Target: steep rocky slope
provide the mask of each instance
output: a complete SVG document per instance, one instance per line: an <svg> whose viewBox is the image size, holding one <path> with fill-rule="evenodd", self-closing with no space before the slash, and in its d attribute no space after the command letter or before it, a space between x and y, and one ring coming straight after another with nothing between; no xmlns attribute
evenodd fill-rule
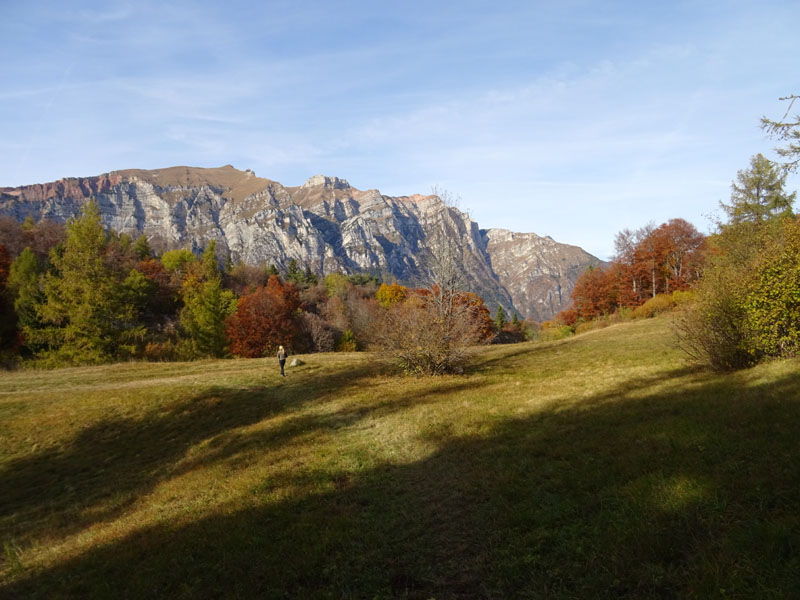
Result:
<svg viewBox="0 0 800 600"><path fill-rule="evenodd" d="M314 176L300 187L291 187L227 166L215 169L178 167L156 170L124 170L87 178L71 178L52 183L0 189L0 213L21 221L30 216L37 220L44 218L62 222L77 214L89 198L96 198L106 227L135 236L143 233L158 250L182 247L200 251L214 238L220 255L250 264L274 264L284 270L292 258L322 275L333 271L378 273L385 279L411 284L423 282L432 256L440 255L454 241L468 288L482 296L493 310L499 304L528 318L548 319L568 304L569 294L579 273L598 260L577 247L565 245L532 233L520 234L498 229L482 230L466 214L444 204L437 196L386 196L375 190L360 191L337 177Z"/></svg>

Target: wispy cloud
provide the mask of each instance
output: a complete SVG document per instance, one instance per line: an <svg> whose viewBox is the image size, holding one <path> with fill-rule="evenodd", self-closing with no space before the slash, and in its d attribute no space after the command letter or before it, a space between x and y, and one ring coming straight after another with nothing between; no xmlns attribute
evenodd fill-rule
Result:
<svg viewBox="0 0 800 600"><path fill-rule="evenodd" d="M139 2L61 4L50 2L6 6L0 25L0 54L13 58L0 64L0 186L135 166L236 164L289 184L298 184L313 173L324 172L394 193L426 192L436 182L461 195L482 226L512 225L586 246L600 255L613 239L612 222L635 226L654 218L680 216L698 221L728 193L729 182L752 154L772 148L757 127L761 114L778 112L777 97L792 92L790 78L800 46L793 27L799 12L794 2L770 1L757 7L743 3L727 6L663 3L595 3L579 0L560 3L462 3L458 9L434 3L296 3L280 0L263 3L161 3Z"/></svg>

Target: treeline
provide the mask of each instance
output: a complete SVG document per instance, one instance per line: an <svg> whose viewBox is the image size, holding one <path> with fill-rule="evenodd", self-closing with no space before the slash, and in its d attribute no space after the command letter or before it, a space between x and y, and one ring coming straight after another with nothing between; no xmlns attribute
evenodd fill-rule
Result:
<svg viewBox="0 0 800 600"><path fill-rule="evenodd" d="M721 371L747 367L767 358L797 356L800 352L800 219L792 210L797 193L784 190L788 170L758 154L751 159L749 168L739 171L733 184L729 203L720 203L724 217L716 223L716 231L705 238L684 220L674 219L657 227L651 225L636 231L622 231L615 240L617 254L607 267L587 270L578 280L572 294L573 307L544 325L545 338L577 333L629 318L646 317L679 307L675 325L679 346L695 361Z"/></svg>
<svg viewBox="0 0 800 600"><path fill-rule="evenodd" d="M93 364L122 360L189 360L198 358L236 356L251 358L270 355L282 344L295 353L359 350L371 346L394 357L406 371L440 373L457 368L466 345L496 341L509 342L525 340L526 326L516 316L509 322L500 308L494 321L479 297L439 285L417 290L382 283L375 275L332 273L321 279L292 259L283 275L275 266L227 265L221 270L213 240L199 257L187 250L171 250L156 258L144 236L135 239L103 230L97 205L89 202L81 215L63 226L48 222L0 220L0 346L5 364L23 361L45 366ZM417 343L404 347L416 336ZM427 345L418 342L427 336Z"/></svg>
<svg viewBox="0 0 800 600"><path fill-rule="evenodd" d="M680 316L677 325L681 347L693 358L716 369L725 370L746 367L768 358L797 356L800 352L800 220L793 210L796 192L785 191L787 171L759 154L753 157L749 168L739 172L733 184L730 204L720 204L727 218L718 224L717 232L709 238L707 257L702 277L694 288L695 300Z"/></svg>
<svg viewBox="0 0 800 600"><path fill-rule="evenodd" d="M609 315L621 310L637 308L658 295L689 289L701 276L704 262L705 238L694 226L682 219L673 219L656 227L653 223L634 231L626 229L617 235L615 241L616 254L608 266L601 266L588 269L578 279L571 295L572 307L556 317L563 324L572 325L581 320L586 321Z"/></svg>

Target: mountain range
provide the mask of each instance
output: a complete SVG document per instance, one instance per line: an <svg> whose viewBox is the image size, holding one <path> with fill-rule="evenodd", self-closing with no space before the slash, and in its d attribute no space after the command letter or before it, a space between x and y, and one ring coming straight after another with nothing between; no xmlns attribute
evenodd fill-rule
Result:
<svg viewBox="0 0 800 600"><path fill-rule="evenodd" d="M219 168L174 167L155 170L120 170L93 177L63 179L56 182L0 189L0 213L22 221L29 217L64 222L80 213L85 203L95 198L105 227L137 237L143 233L157 252L183 247L198 252L214 239L220 258L253 265L272 264L285 271L291 260L319 275L337 271L347 273L365 272L378 275L385 281L414 285L426 282L427 265L443 252L455 252L467 288L483 297L492 312L500 304L508 314L515 311L524 318L545 321L569 305L570 293L578 276L589 266L602 262L580 248L531 233L517 233L503 229L482 229L465 213L435 195L387 196L374 189L360 191L341 178L315 175L301 186L291 187L227 165Z"/></svg>

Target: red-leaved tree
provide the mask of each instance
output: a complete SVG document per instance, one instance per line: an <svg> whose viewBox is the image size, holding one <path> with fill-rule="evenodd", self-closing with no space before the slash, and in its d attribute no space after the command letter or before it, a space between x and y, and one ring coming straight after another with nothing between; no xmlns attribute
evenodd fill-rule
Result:
<svg viewBox="0 0 800 600"><path fill-rule="evenodd" d="M236 312L228 318L226 332L231 341L231 351L238 356L248 358L262 357L271 354L279 345L290 346L296 332L295 318L299 304L298 289L291 283L281 284L277 277L272 275L266 286L260 286L254 291L241 297L238 302Z"/></svg>
<svg viewBox="0 0 800 600"><path fill-rule="evenodd" d="M626 229L617 234L615 241L616 255L608 267L591 267L578 278L571 295L575 317L587 320L610 314L620 308L631 308L639 306L658 294L686 289L702 275L705 245L705 238L694 226L682 219L672 219L657 227L652 223L634 231Z"/></svg>

